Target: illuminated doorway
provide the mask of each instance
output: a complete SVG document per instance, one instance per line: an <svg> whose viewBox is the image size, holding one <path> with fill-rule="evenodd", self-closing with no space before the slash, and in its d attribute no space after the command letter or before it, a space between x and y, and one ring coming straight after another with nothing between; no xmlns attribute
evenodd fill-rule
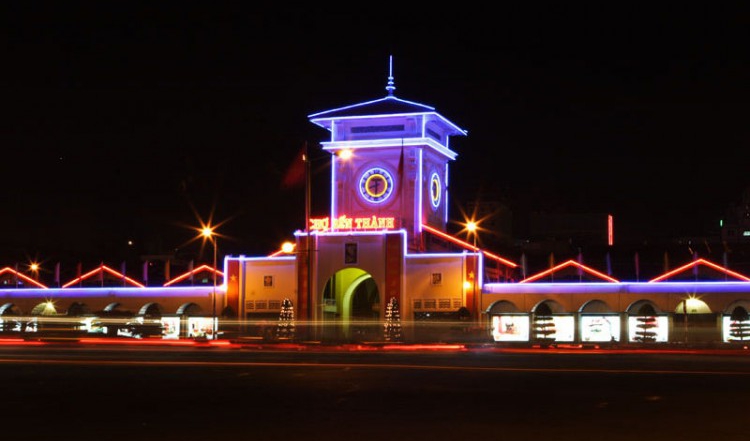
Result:
<svg viewBox="0 0 750 441"><path fill-rule="evenodd" d="M323 309L324 333L328 338L336 336L348 339L362 340L378 338L382 327L380 323L380 317L381 309L379 292L375 281L369 273L357 268L347 268L337 272L326 282L323 293L323 300L321 305Z"/></svg>

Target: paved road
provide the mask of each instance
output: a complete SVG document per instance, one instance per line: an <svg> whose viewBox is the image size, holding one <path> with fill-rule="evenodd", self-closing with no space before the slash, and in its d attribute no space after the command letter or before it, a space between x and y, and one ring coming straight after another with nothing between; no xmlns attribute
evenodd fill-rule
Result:
<svg viewBox="0 0 750 441"><path fill-rule="evenodd" d="M629 440L646 438L660 440L749 440L746 420L750 406L750 354L743 352L706 353L689 351L677 353L610 351L499 351L482 348L467 350L452 348L385 351L377 348L276 348L201 346L118 346L57 343L37 346L0 346L0 373L3 383L0 408L5 439L150 440L389 440Z"/></svg>

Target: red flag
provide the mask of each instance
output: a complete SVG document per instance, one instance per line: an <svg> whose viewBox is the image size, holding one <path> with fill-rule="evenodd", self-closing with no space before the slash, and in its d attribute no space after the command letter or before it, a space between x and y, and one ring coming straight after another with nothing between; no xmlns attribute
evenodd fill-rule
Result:
<svg viewBox="0 0 750 441"><path fill-rule="evenodd" d="M304 184L305 178L307 155L307 144L306 141L288 168L282 181L282 187L287 188L291 188L298 187Z"/></svg>

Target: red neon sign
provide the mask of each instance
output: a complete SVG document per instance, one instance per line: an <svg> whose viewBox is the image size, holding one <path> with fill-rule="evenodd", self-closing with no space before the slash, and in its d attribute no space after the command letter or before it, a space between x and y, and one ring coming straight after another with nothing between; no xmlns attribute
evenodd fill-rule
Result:
<svg viewBox="0 0 750 441"><path fill-rule="evenodd" d="M310 230L318 231L341 230L374 230L395 229L395 217L379 217L374 215L366 217L349 218L345 214L331 220L330 217L310 219Z"/></svg>

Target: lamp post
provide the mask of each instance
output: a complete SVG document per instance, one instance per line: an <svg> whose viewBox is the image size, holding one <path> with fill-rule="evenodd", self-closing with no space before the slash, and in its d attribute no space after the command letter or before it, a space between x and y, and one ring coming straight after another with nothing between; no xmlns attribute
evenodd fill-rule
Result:
<svg viewBox="0 0 750 441"><path fill-rule="evenodd" d="M217 260L217 242L214 231L214 228L210 226L204 226L201 231L203 237L211 241L213 246L213 278L212 301L212 338L216 339L217 330L216 321L216 282Z"/></svg>
<svg viewBox="0 0 750 441"><path fill-rule="evenodd" d="M476 254L475 253L474 268L474 277L472 291L473 289L472 304L472 313L475 314L477 313L477 294L478 272L478 265L479 267L478 258L479 256L477 246L478 223L472 220L467 222L466 227L467 231L472 235L473 241L473 250Z"/></svg>

